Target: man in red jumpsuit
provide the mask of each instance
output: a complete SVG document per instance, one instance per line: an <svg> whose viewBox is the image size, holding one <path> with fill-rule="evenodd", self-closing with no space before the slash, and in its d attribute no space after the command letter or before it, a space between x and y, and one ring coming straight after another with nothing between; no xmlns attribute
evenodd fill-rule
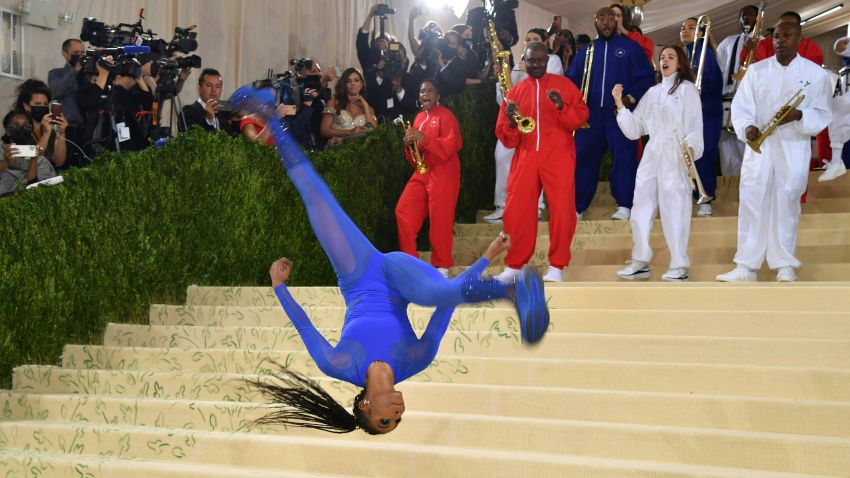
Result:
<svg viewBox="0 0 850 478"><path fill-rule="evenodd" d="M547 281L562 281L562 268L569 264L571 243L576 227L575 204L575 147L573 132L588 120L589 112L578 89L567 77L545 73L548 58L546 45L538 42L528 44L525 54L528 77L513 88L502 105L496 126L496 136L508 148L516 148L508 177L506 206L503 218L505 232L509 234L513 243L505 259L506 269L496 278L503 282L513 281L533 255L537 234L537 218L535 213L541 185L545 192L550 209L549 224L550 247L549 252L549 269L543 278ZM535 129L529 133L521 133L514 117L516 111L535 120Z"/></svg>
<svg viewBox="0 0 850 478"><path fill-rule="evenodd" d="M448 268L453 265L452 248L454 217L460 184L460 165L458 153L462 147L462 140L458 122L450 110L438 104L439 96L436 80L424 79L420 87L419 100L423 110L414 119L413 127L406 132L404 138L406 145L417 144L422 161L427 168L427 172L421 172L415 168L397 204L395 212L398 227L399 247L402 252L418 257L416 239L425 219L430 217L429 239L432 247L431 263L443 276L448 277ZM407 161L413 163L410 151L406 149Z"/></svg>

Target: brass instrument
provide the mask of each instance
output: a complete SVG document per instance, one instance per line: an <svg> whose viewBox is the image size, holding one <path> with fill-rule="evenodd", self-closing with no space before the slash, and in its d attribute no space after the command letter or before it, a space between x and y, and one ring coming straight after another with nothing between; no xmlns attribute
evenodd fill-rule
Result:
<svg viewBox="0 0 850 478"><path fill-rule="evenodd" d="M764 140L768 137L779 127L781 123L788 114L799 106L805 98L803 91L811 83L806 81L802 87L783 105L765 126L759 129L760 135L757 139L752 141L748 140L747 143L756 153L761 153L760 146Z"/></svg>
<svg viewBox="0 0 850 478"><path fill-rule="evenodd" d="M710 32L712 23L711 18L707 15L701 15L697 20L696 29L694 38L690 64L691 69L693 69L695 65L696 50L699 39L702 39L702 48L697 69L695 83L696 88L701 92L701 87L704 70L704 62L707 48L709 47ZM704 26L704 31L701 31L701 26Z"/></svg>
<svg viewBox="0 0 850 478"><path fill-rule="evenodd" d="M592 69L593 65L594 45L594 41L591 41L587 49L584 64L583 74L581 84L581 90L584 103L587 104L588 102L589 93ZM585 129L590 128L589 122L585 122L580 128Z"/></svg>
<svg viewBox="0 0 850 478"><path fill-rule="evenodd" d="M423 161L417 144L416 142L406 145L406 147L409 152L414 164L415 169L420 174L424 174L430 171L427 166ZM401 126L406 133L412 126L410 122L405 121L401 114L399 117L393 120L393 123Z"/></svg>
<svg viewBox="0 0 850 478"><path fill-rule="evenodd" d="M681 153L684 161L686 170L690 179L692 189L698 191L699 197L697 201L699 205L710 202L713 198L707 195L705 191L697 170L695 165L695 161L692 154L689 146L686 140L683 136L677 134L678 141L680 146Z"/></svg>
<svg viewBox="0 0 850 478"><path fill-rule="evenodd" d="M509 59L511 53L507 50L503 50L497 34L493 20L489 20L488 30L493 60L494 64L499 63L500 69L497 78L502 90L502 94L506 97L513 86L510 74L511 70ZM520 132L526 134L531 133L537 125L532 117L523 117L517 108L511 117L517 124Z"/></svg>
<svg viewBox="0 0 850 478"><path fill-rule="evenodd" d="M732 76L735 81L741 81L745 75L749 67L754 61L756 52L755 49L749 50L746 58L740 69ZM759 39L766 6L766 0L762 0L760 6L758 16L753 31L753 39L757 40Z"/></svg>

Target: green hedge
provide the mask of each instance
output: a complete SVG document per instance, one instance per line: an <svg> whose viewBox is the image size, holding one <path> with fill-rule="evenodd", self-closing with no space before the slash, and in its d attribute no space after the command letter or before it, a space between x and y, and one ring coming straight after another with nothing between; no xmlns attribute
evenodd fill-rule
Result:
<svg viewBox="0 0 850 478"><path fill-rule="evenodd" d="M182 303L187 285L267 285L267 269L274 259L284 254L298 261L292 280L295 285L335 285L335 276L310 227L302 202L280 167L274 150L244 140L195 130L174 139L163 148L122 155L106 154L88 169L67 171L63 186L36 189L0 202L0 385L9 385L11 367L26 363L56 363L65 343L98 343L106 322L144 322L150 302ZM350 216L380 250L397 249L394 206L412 170L402 158L401 128L388 126L331 151L312 155L313 163ZM495 105L493 83L472 87L462 96L444 101L459 117L464 138L462 184L457 220L472 221L475 211L492 203Z"/></svg>

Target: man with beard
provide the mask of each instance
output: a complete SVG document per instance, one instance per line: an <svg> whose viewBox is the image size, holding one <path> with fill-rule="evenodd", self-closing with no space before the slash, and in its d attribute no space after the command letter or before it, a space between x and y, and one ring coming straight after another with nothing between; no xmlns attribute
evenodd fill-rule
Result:
<svg viewBox="0 0 850 478"><path fill-rule="evenodd" d="M762 142L759 153L748 147L745 154L741 171L737 250L734 260L736 268L715 278L719 281L728 282L756 281L756 273L766 258L770 268L778 270L776 281L789 282L798 281L795 271L802 263L794 256L800 211L800 197L807 185L809 159L811 154L810 137L825 128L832 118L829 101L832 95L832 87L827 73L818 65L797 54L801 39L801 26L795 22L783 22L777 25L773 35L775 56L752 65L740 85L732 106L732 121L739 139L756 141L764 132L759 130L772 120L780 109L786 106L797 93L806 95L800 104L789 111L776 130Z"/></svg>
<svg viewBox="0 0 850 478"><path fill-rule="evenodd" d="M544 43L534 42L528 45L525 53L528 78L512 88L502 106L496 125L496 136L507 148L516 148L508 178L506 206L503 218L505 232L512 238L513 244L505 259L506 268L496 279L505 282L513 282L521 273L521 268L532 258L537 234L537 218L535 212L542 185L550 206L549 229L550 242L549 253L549 268L543 279L547 281L563 281L562 270L570 262L570 248L576 225L575 211L575 173L576 161L573 131L588 120L589 113L578 89L564 77L547 73L548 49ZM519 132L516 114L533 118L535 126L533 131L526 133Z"/></svg>
<svg viewBox="0 0 850 478"><path fill-rule="evenodd" d="M623 101L626 107L633 108L642 96L654 83L655 72L642 49L637 43L623 36L615 34L617 25L613 9L605 6L596 13L595 25L599 36L594 42L592 71L588 86L589 127L577 130L575 139L576 155L576 211L579 216L589 207L596 192L602 159L607 149L611 151L612 163L610 178L611 191L619 206L612 219L629 220L632 205L637 165L637 142L628 140L617 125L613 100L610 93L615 84L623 84ZM567 75L577 87L581 87L587 48L580 50L568 69Z"/></svg>

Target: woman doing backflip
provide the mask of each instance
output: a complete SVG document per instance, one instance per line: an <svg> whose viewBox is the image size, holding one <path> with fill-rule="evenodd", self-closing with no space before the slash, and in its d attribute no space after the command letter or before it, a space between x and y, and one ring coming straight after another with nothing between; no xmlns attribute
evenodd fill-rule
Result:
<svg viewBox="0 0 850 478"><path fill-rule="evenodd" d="M404 411L404 399L393 386L426 368L434 358L456 305L501 299L513 301L519 315L523 340L528 343L538 342L548 329L549 315L540 278L532 269L526 268L516 282L506 285L492 279L482 279L480 275L494 257L509 247L511 238L500 234L482 258L450 282L430 265L402 252L380 253L366 238L341 208L322 179L317 174L294 140L273 120L275 112L272 90L243 87L232 94L231 101L235 108L253 113L265 120L272 130L281 162L304 202L310 222L338 277L338 284L347 308L339 342L334 347L322 336L284 285L292 266L288 259L280 259L272 265L270 272L274 289L285 311L302 338L310 355L325 374L364 388L354 399L353 416L317 385L305 378L284 369L285 386L255 382L260 389L275 400L275 411L260 419L257 423L277 423L343 433L360 428L371 434L388 433L396 428ZM437 307L424 333L417 339L405 311L409 303Z"/></svg>
<svg viewBox="0 0 850 478"><path fill-rule="evenodd" d="M689 258L687 253L692 207L690 182L683 157L685 147L693 160L703 155L703 133L700 94L693 83L694 75L688 64L687 55L680 46L663 47L659 59L659 83L647 91L633 113L624 107L622 99L623 85L615 85L612 92L618 112L617 124L627 138L636 139L644 135L651 136L637 171L633 207L630 220L634 244L631 258L625 267L617 272L619 277L630 280L648 279L650 275L649 264L652 257L650 234L656 212L660 211L663 232L671 255L669 270L662 275L664 281L684 281L688 279Z"/></svg>

